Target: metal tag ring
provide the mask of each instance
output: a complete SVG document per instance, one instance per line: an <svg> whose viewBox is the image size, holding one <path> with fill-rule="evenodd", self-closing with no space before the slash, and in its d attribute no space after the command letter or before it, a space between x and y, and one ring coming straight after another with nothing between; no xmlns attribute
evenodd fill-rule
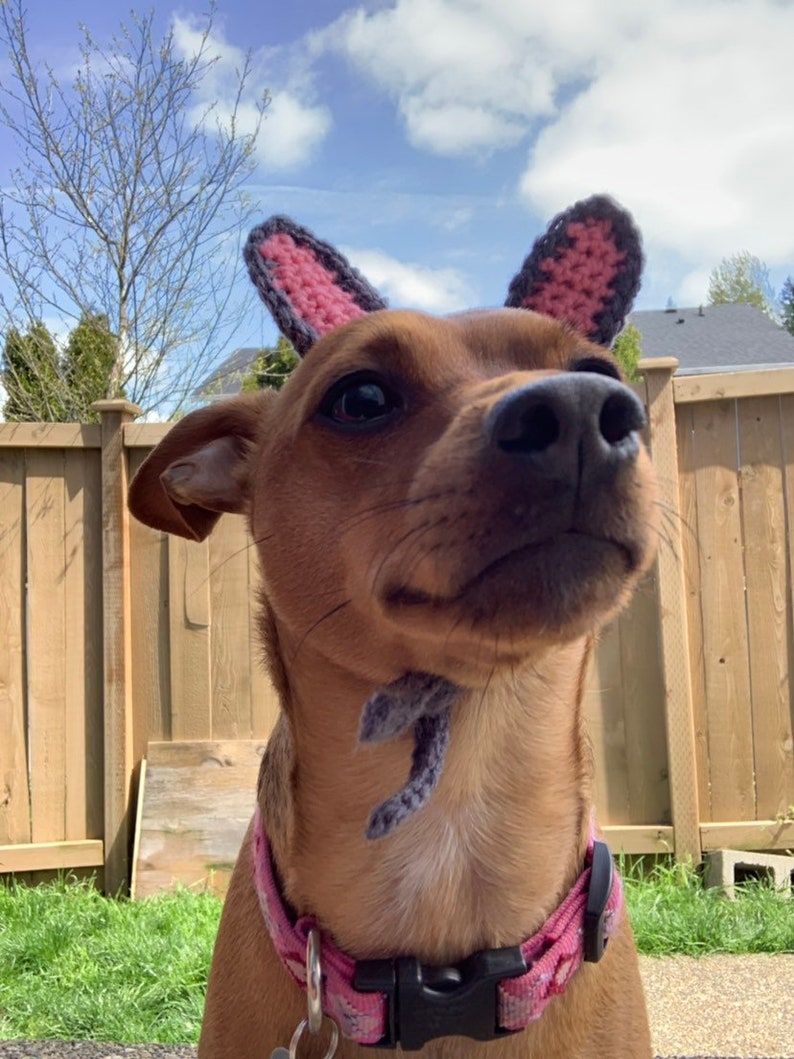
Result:
<svg viewBox="0 0 794 1059"><path fill-rule="evenodd" d="M322 970L320 954L320 935L318 929L313 929L308 932L306 958L306 981L308 1008L308 1029L314 1036L320 1031L323 1019L322 998Z"/></svg>
<svg viewBox="0 0 794 1059"><path fill-rule="evenodd" d="M309 1027L308 1019L303 1019L297 1027L290 1042L289 1051L290 1059L297 1059L297 1053L298 1045L304 1033ZM322 1059L333 1059L338 1046L339 1034L338 1026L334 1020L330 1018L328 1020L331 1025L331 1039L324 1055Z"/></svg>

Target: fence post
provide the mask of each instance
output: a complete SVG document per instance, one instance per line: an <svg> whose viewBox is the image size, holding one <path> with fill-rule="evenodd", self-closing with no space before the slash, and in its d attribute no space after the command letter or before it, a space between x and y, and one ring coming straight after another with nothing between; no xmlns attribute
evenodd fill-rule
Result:
<svg viewBox="0 0 794 1059"><path fill-rule="evenodd" d="M673 377L678 365L676 358L656 358L640 361L639 370L644 377L647 395L651 454L658 479L661 505L665 513L664 526L665 540L658 554L658 592L660 616L660 635L665 693L671 810L674 833L674 851L677 860L701 861L701 851L694 716L693 712L686 595L683 565L679 492L679 475Z"/></svg>
<svg viewBox="0 0 794 1059"><path fill-rule="evenodd" d="M123 439L124 426L140 414L141 409L125 399L96 401L91 407L101 415L102 545L103 587L104 734L104 885L106 893L113 894L127 890L129 877L131 791L134 765L131 689L131 640L129 558L129 518L126 501L128 472Z"/></svg>

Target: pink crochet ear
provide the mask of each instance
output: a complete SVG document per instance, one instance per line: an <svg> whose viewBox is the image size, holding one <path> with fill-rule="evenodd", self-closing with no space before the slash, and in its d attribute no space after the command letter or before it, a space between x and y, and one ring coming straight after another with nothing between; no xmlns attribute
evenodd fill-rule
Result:
<svg viewBox="0 0 794 1059"><path fill-rule="evenodd" d="M519 272L511 282L506 305L533 310L567 322L587 337L607 347L621 330L638 290L643 262L640 236L629 213L607 196L595 196L578 203L555 218L544 235L538 239Z"/></svg>
<svg viewBox="0 0 794 1059"><path fill-rule="evenodd" d="M326 333L356 317L386 307L386 302L334 247L316 239L312 233L284 217L273 217L252 231L243 250L251 278L282 332L292 343L298 353L303 355Z"/></svg>

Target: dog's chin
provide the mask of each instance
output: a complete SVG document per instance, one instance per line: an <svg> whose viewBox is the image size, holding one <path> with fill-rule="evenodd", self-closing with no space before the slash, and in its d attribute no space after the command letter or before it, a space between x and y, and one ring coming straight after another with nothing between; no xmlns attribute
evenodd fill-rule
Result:
<svg viewBox="0 0 794 1059"><path fill-rule="evenodd" d="M568 641L593 632L620 610L645 566L643 552L632 545L570 531L544 542L523 546L489 563L463 582L454 593L434 595L411 588L410 584L394 586L384 593L382 604L385 617L406 629L413 628L427 635L435 630L440 639L476 637L479 643L491 639L496 650L514 654L518 648L547 640Z"/></svg>

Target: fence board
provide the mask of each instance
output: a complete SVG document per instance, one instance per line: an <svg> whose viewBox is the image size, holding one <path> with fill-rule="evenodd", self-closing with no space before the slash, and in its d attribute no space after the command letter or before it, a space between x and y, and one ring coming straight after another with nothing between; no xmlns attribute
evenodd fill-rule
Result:
<svg viewBox="0 0 794 1059"><path fill-rule="evenodd" d="M264 747L261 741L203 741L186 743L153 743L148 747L145 790L137 848L136 885L134 896L143 897L174 886L174 882L224 894L242 840L254 809L257 778Z"/></svg>
<svg viewBox="0 0 794 1059"><path fill-rule="evenodd" d="M86 529L84 484L85 470L82 451L64 452L64 470L65 484L64 507L64 715L65 755L68 766L66 778L64 816L64 839L71 840L84 837L86 827L88 734L86 720L87 661L86 654L86 573L84 538Z"/></svg>
<svg viewBox="0 0 794 1059"><path fill-rule="evenodd" d="M712 820L752 819L756 811L752 752L752 729L749 709L750 689L739 496L735 401L720 401L695 408L695 478L697 499L703 629L703 643Z"/></svg>
<svg viewBox="0 0 794 1059"><path fill-rule="evenodd" d="M57 869L61 870L91 867L101 867L103 863L103 843L99 840L20 844L0 847L0 872L14 872L19 882L30 884L35 880L20 877L20 873Z"/></svg>
<svg viewBox="0 0 794 1059"><path fill-rule="evenodd" d="M789 659L788 680L789 714L786 724L789 738L784 739L783 748L789 760L783 772L786 787L783 804L787 807L794 805L794 729L794 689L791 685L791 674L794 670L794 589L791 584L794 579L794 396L781 396L781 430L783 454L787 541L787 580L788 594L787 598L789 633L788 655Z"/></svg>
<svg viewBox="0 0 794 1059"><path fill-rule="evenodd" d="M665 725L665 697L659 638L657 587L655 573L651 573L640 585L628 613L620 622L620 669L623 700L627 781L630 824L641 824L649 822L670 823L671 815L668 777L669 771Z"/></svg>
<svg viewBox="0 0 794 1059"><path fill-rule="evenodd" d="M170 686L168 537L131 518L130 522L132 655L135 663L132 670L132 693L134 701L143 705L146 718L145 730L135 733L135 750L144 755L148 740L166 740L172 737ZM131 478L149 452L145 450L136 449L129 452Z"/></svg>
<svg viewBox="0 0 794 1059"><path fill-rule="evenodd" d="M65 793L67 782L66 730L66 695L63 676L66 671L64 524L65 497L64 454L55 449L28 453L26 494L28 614L27 670L29 711L32 838L35 843L58 841L65 839Z"/></svg>
<svg viewBox="0 0 794 1059"><path fill-rule="evenodd" d="M65 839L101 838L103 832L102 795L102 661L101 640L102 618L101 582L101 500L98 452L74 449L65 451L64 622L65 646L65 751L68 768L65 795Z"/></svg>
<svg viewBox="0 0 794 1059"><path fill-rule="evenodd" d="M790 851L794 846L794 820L786 819L705 824L701 829L704 850L734 849L743 850L771 850Z"/></svg>
<svg viewBox="0 0 794 1059"><path fill-rule="evenodd" d="M696 756L688 648L687 607L683 575L675 556L680 550L680 534L678 486L679 473L676 437L675 412L671 382L675 363L658 363L656 370L645 372L648 400L648 416L651 428L651 453L657 473L659 497L671 517L667 530L674 547L671 551L660 550L657 559L659 613L660 620L659 637L664 670L665 722L669 763L671 810L677 857L700 859L699 810L697 798Z"/></svg>
<svg viewBox="0 0 794 1059"><path fill-rule="evenodd" d="M677 405L693 402L709 402L731 399L790 393L794 392L794 367L778 368L727 372L703 375L689 375L673 379L675 400Z"/></svg>
<svg viewBox="0 0 794 1059"><path fill-rule="evenodd" d="M692 696L698 795L701 819L712 819L711 790L709 771L708 724L706 709L706 682L704 666L704 654L700 554L701 549L698 531L697 491L695 469L693 407L683 405L676 410L679 466L679 502L681 522L681 555L678 557L684 578L687 607L688 646ZM663 539L661 546L667 547Z"/></svg>
<svg viewBox="0 0 794 1059"><path fill-rule="evenodd" d="M172 739L209 739L212 729L211 722L209 616L210 612L209 557L207 542L194 542L170 536L168 540L170 664Z"/></svg>
<svg viewBox="0 0 794 1059"><path fill-rule="evenodd" d="M0 843L29 842L31 837L27 756L27 733L24 634L24 579L25 557L24 508L24 453L18 450L0 451Z"/></svg>
<svg viewBox="0 0 794 1059"><path fill-rule="evenodd" d="M130 517L127 508L128 464L123 442L124 427L141 409L124 399L96 401L91 407L101 414L101 462L103 654L104 800L104 885L112 894L125 890L129 879L129 845L131 837L131 813L136 767L134 733L142 712L140 704L134 702L131 693L131 618L129 530Z"/></svg>
<svg viewBox="0 0 794 1059"><path fill-rule="evenodd" d="M83 517L86 585L85 600L86 714L85 724L87 745L86 752L87 777L86 781L85 836L89 838L104 838L104 706L103 607L102 577L103 559L102 532L102 495L101 452L84 452L83 499Z"/></svg>
<svg viewBox="0 0 794 1059"><path fill-rule="evenodd" d="M249 591L251 600L256 602L249 610L249 630L252 709L252 734L254 738L263 738L269 735L275 724L280 711L280 707L277 695L266 669L266 663L259 630L261 582L256 547L252 545L247 550Z"/></svg>
<svg viewBox="0 0 794 1059"><path fill-rule="evenodd" d="M209 572L212 621L210 634L212 677L212 700L211 737L218 740L252 738L251 659L249 618L251 606L247 549L249 545L245 521L240 515L223 517L209 538Z"/></svg>
<svg viewBox="0 0 794 1059"><path fill-rule="evenodd" d="M9 447L20 451L29 448L39 451L44 448L60 450L71 448L92 448L99 449L101 445L100 428L97 424L25 423L3 423L0 432L0 448Z"/></svg>
<svg viewBox="0 0 794 1059"><path fill-rule="evenodd" d="M587 729L594 753L595 774L594 779L594 798L599 810L601 823L630 824L629 792L625 734L625 704L622 685L620 638L622 622L614 622L603 634L597 646L589 680L589 688L585 702Z"/></svg>
<svg viewBox="0 0 794 1059"><path fill-rule="evenodd" d="M674 830L672 826L607 825L602 827L599 822L599 829L613 853L640 854L672 854L674 850Z"/></svg>
<svg viewBox="0 0 794 1059"><path fill-rule="evenodd" d="M788 621L785 522L779 396L744 400L739 403L739 427L741 454L741 483L751 688L752 696L753 762L756 780L756 817L770 818L786 810L787 778L792 768L790 696L788 682L790 630Z"/></svg>

